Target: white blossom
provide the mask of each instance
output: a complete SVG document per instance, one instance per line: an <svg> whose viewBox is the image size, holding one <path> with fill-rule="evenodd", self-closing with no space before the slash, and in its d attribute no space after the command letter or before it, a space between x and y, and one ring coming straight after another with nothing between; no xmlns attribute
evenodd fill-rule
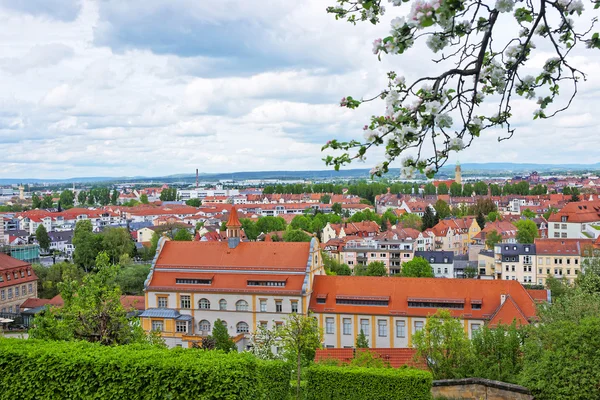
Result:
<svg viewBox="0 0 600 400"><path fill-rule="evenodd" d="M377 133L372 130L366 130L363 136L364 136L365 140L369 142L370 142L378 138L379 137Z"/></svg>
<svg viewBox="0 0 600 400"><path fill-rule="evenodd" d="M436 124L441 128L450 128L452 125L452 117L446 113L442 114L439 114L435 119Z"/></svg>
<svg viewBox="0 0 600 400"><path fill-rule="evenodd" d="M402 164L404 167L408 167L412 166L415 162L414 157L409 155L409 156L404 157L402 160Z"/></svg>
<svg viewBox="0 0 600 400"><path fill-rule="evenodd" d="M389 3L391 3L395 6L399 6L401 5L403 1L401 0L388 0Z"/></svg>
<svg viewBox="0 0 600 400"><path fill-rule="evenodd" d="M397 85L405 85L405 83L406 81L404 76L396 76L395 80L394 78L394 83Z"/></svg>
<svg viewBox="0 0 600 400"><path fill-rule="evenodd" d="M383 163L379 163L370 170L370 174L373 175L374 175L383 171Z"/></svg>
<svg viewBox="0 0 600 400"><path fill-rule="evenodd" d="M385 101L386 99L386 106L390 108L394 108L392 107L395 106L399 99L399 93L395 90L390 90L387 95Z"/></svg>
<svg viewBox="0 0 600 400"><path fill-rule="evenodd" d="M452 150L460 151L460 150L464 149L465 146L463 141L462 139L457 137L458 138L454 138L449 141L449 149Z"/></svg>
<svg viewBox="0 0 600 400"><path fill-rule="evenodd" d="M509 62L515 62L517 58L518 58L521 51L522 47L521 45L514 45L508 47L505 53L505 55L508 59Z"/></svg>
<svg viewBox="0 0 600 400"><path fill-rule="evenodd" d="M392 32L401 28L406 24L406 21L404 17L397 17L391 20L391 26L393 30Z"/></svg>
<svg viewBox="0 0 600 400"><path fill-rule="evenodd" d="M482 126L482 122L481 118L477 117L475 117L471 120L471 124L477 127L481 127Z"/></svg>
<svg viewBox="0 0 600 400"><path fill-rule="evenodd" d="M426 167L424 171L425 175L428 176L430 174L435 172L435 168L431 165L430 165Z"/></svg>
<svg viewBox="0 0 600 400"><path fill-rule="evenodd" d="M401 168L401 172L400 174L402 179L409 179L413 178L416 170L414 167L403 167Z"/></svg>
<svg viewBox="0 0 600 400"><path fill-rule="evenodd" d="M413 0L411 10L408 15L408 20L412 21L416 24L419 29L422 29L421 23L425 19L431 18L433 14L434 9L432 4L427 3L426 1L420 0Z"/></svg>
<svg viewBox="0 0 600 400"><path fill-rule="evenodd" d="M425 104L425 113L433 115L437 115L441 109L442 105L439 101L430 101Z"/></svg>
<svg viewBox="0 0 600 400"><path fill-rule="evenodd" d="M519 37L525 37L529 35L529 29L527 28L522 28L519 32Z"/></svg>
<svg viewBox="0 0 600 400"><path fill-rule="evenodd" d="M566 11L570 13L573 12L577 13L580 16L584 9L584 3L580 0L559 0L558 2Z"/></svg>
<svg viewBox="0 0 600 400"><path fill-rule="evenodd" d="M372 50L374 54L378 54L381 48L382 40L381 38L374 40L373 44L373 48Z"/></svg>
<svg viewBox="0 0 600 400"><path fill-rule="evenodd" d="M495 9L501 13L508 12L512 11L513 8L515 3L514 0L497 0L495 5Z"/></svg>
<svg viewBox="0 0 600 400"><path fill-rule="evenodd" d="M427 46L435 53L436 53L444 48L448 45L448 38L442 35L436 34L430 35L426 42Z"/></svg>

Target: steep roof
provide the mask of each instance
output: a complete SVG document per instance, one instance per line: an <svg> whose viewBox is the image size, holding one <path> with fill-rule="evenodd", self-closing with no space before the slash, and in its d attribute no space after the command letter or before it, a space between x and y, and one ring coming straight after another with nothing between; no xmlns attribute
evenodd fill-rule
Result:
<svg viewBox="0 0 600 400"><path fill-rule="evenodd" d="M21 267L27 267L31 265L29 263L9 256L3 253L0 253L0 270L4 270Z"/></svg>
<svg viewBox="0 0 600 400"><path fill-rule="evenodd" d="M242 225L239 219L237 211L237 209L234 205L231 210L227 224L226 224L228 228L232 227L233 228L238 228L242 226Z"/></svg>
<svg viewBox="0 0 600 400"><path fill-rule="evenodd" d="M166 268L241 269L300 270L306 270L311 244L307 242L294 243L290 242L241 242L233 249L229 248L227 241L220 242L210 241L203 242L165 241L156 263L157 267Z"/></svg>
<svg viewBox="0 0 600 400"><path fill-rule="evenodd" d="M408 307L409 301L464 302L464 309L448 309L453 316L474 319L490 320L501 306L501 295L508 295L513 299L520 312L513 312L513 317L520 318L521 314L526 315L526 320L534 318L536 314L535 302L525 289L519 282L511 280L489 280L426 278L408 278L337 276L316 276L310 303L310 309L316 312L349 313L381 315L401 315L423 317L436 313L436 308ZM372 305L335 304L338 297L372 300L384 299L389 301L387 306ZM319 304L316 300L325 298L325 304ZM479 309L472 307L472 303L481 305ZM508 319L510 315L501 314L501 318Z"/></svg>
<svg viewBox="0 0 600 400"><path fill-rule="evenodd" d="M600 201L583 201L579 202L571 202L566 204L561 210L556 213L551 215L548 219L549 222L559 222L582 223L600 221ZM563 217L566 217L566 221L563 221Z"/></svg>
<svg viewBox="0 0 600 400"><path fill-rule="evenodd" d="M517 326L524 325L528 325L529 323L527 316L525 316L519 307L511 297L507 296L506 300L501 305L491 318L489 322L489 327L494 327L500 324L508 325L514 323L512 322L516 320Z"/></svg>

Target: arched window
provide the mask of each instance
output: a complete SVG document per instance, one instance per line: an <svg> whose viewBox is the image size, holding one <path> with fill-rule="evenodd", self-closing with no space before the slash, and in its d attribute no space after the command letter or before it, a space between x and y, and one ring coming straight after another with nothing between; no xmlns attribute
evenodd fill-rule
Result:
<svg viewBox="0 0 600 400"><path fill-rule="evenodd" d="M206 332L210 331L211 327L210 322L206 320L201 320L199 323L199 330L202 331L206 331Z"/></svg>
<svg viewBox="0 0 600 400"><path fill-rule="evenodd" d="M226 310L227 308L227 301L225 299L221 299L219 302L219 309L222 310Z"/></svg>
<svg viewBox="0 0 600 400"><path fill-rule="evenodd" d="M236 311L248 311L248 303L244 300L238 300L240 301L236 302Z"/></svg>
<svg viewBox="0 0 600 400"><path fill-rule="evenodd" d="M239 322L236 326L237 330L237 333L248 333L249 331L249 327L247 323L243 322Z"/></svg>
<svg viewBox="0 0 600 400"><path fill-rule="evenodd" d="M210 302L208 299L204 298L203 298L199 300L198 304L200 309L210 309Z"/></svg>

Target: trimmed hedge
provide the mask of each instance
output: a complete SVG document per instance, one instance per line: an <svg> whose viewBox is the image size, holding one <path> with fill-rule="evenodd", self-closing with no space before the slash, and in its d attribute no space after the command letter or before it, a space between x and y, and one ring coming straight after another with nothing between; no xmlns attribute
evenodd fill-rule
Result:
<svg viewBox="0 0 600 400"><path fill-rule="evenodd" d="M153 348L145 346L125 346L109 347L83 342L49 342L36 340L0 339L0 399L165 399L190 398L206 400L219 399L235 400L240 399L274 399L287 397L289 371L280 363L259 362L249 353L224 353L216 351ZM284 375L285 391L275 380Z"/></svg>
<svg viewBox="0 0 600 400"><path fill-rule="evenodd" d="M307 370L306 400L398 400L403 399L420 400L431 399L432 376L429 372L413 369L373 368L339 367L314 365Z"/></svg>
<svg viewBox="0 0 600 400"><path fill-rule="evenodd" d="M266 400L287 399L289 397L290 389L289 380L290 382L291 366L283 361L268 361L258 360L258 368L260 379L262 386L263 398Z"/></svg>

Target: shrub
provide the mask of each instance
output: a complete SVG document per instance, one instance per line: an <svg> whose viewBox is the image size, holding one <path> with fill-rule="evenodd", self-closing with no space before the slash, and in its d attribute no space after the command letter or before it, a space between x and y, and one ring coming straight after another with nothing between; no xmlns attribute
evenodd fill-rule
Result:
<svg viewBox="0 0 600 400"><path fill-rule="evenodd" d="M362 399L377 400L414 399L431 399L432 376L429 372L412 369L341 367L315 365L307 370L307 377L306 400L357 400Z"/></svg>
<svg viewBox="0 0 600 400"><path fill-rule="evenodd" d="M49 342L37 340L0 339L0 385L4 388L0 392L0 399L35 399L82 398L159 399L194 398L206 400L221 399L236 399L285 398L290 372L280 363L260 363L249 353L225 353L218 351L193 351L181 349L164 349L138 345L108 347L84 342Z"/></svg>

